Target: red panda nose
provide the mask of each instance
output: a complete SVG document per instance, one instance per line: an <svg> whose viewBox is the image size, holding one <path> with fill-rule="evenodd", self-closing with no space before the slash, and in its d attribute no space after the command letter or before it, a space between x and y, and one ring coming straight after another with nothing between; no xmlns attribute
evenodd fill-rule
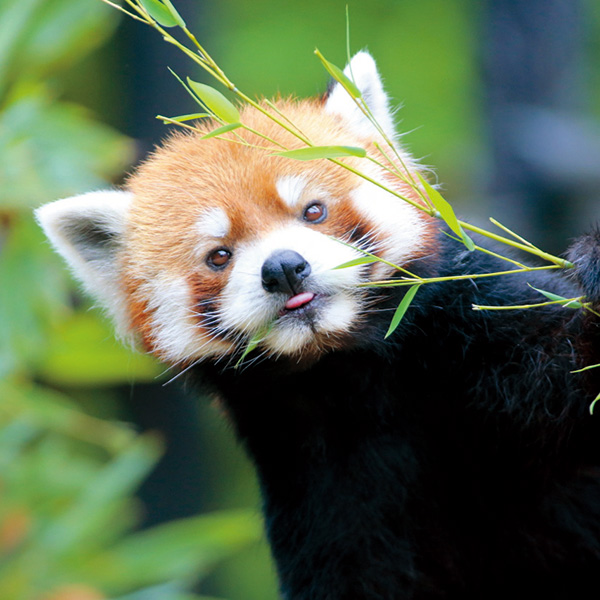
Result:
<svg viewBox="0 0 600 600"><path fill-rule="evenodd" d="M267 292L272 293L280 292L290 295L296 295L300 290L302 281L308 277L311 271L310 264L297 252L290 250L277 250L270 255L265 261L262 266L261 274L263 287Z"/></svg>

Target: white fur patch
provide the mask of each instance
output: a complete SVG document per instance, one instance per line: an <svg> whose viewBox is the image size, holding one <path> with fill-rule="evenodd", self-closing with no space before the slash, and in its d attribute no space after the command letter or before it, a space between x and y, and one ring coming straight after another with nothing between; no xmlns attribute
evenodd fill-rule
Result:
<svg viewBox="0 0 600 600"><path fill-rule="evenodd" d="M423 248L424 224L419 215L418 210L394 195L369 182L365 181L351 193L352 200L357 209L369 219L375 226L385 244L383 248L382 258L400 266ZM375 278L383 277L389 274L390 267L380 263L375 266ZM375 173L372 178L377 178Z"/></svg>
<svg viewBox="0 0 600 600"><path fill-rule="evenodd" d="M279 195L284 202L291 208L295 208L301 200L304 190L306 186L306 182L304 178L299 176L286 176L279 179L276 183L276 188Z"/></svg>
<svg viewBox="0 0 600 600"><path fill-rule="evenodd" d="M251 335L277 319L273 328L267 336L264 343L272 352L288 354L298 352L313 339L314 334L310 327L298 318L277 318L287 299L284 294L267 292L262 286L261 271L264 261L276 250L292 250L303 256L311 266L311 273L305 281L304 289L323 296L323 305L314 324L315 330L320 333L333 334L347 331L355 319L360 309L356 286L360 281L360 267L335 270L334 267L363 255L353 249L332 239L326 235L302 225L291 225L274 231L263 239L238 249L235 264L223 293L220 311L220 323L225 328Z"/></svg>
<svg viewBox="0 0 600 600"><path fill-rule="evenodd" d="M140 287L148 300L148 310L152 312L151 324L153 341L160 353L162 358L173 364L183 361L224 354L231 349L231 345L214 339L203 334L202 330L198 325L197 314L193 311L194 299L187 283L183 278L163 275Z"/></svg>
<svg viewBox="0 0 600 600"><path fill-rule="evenodd" d="M301 323L288 323L286 327L276 327L271 330L265 339L264 344L267 347L276 355L284 355L297 353L313 339L313 334L310 329Z"/></svg>
<svg viewBox="0 0 600 600"><path fill-rule="evenodd" d="M357 317L356 303L354 297L349 295L339 294L332 301L332 305L330 309L324 316L320 324L323 332L332 333L346 331Z"/></svg>
<svg viewBox="0 0 600 600"><path fill-rule="evenodd" d="M231 223L229 217L223 209L216 207L214 207L202 213L196 224L196 229L202 238L208 237L213 238L224 238L229 234L231 227Z"/></svg>

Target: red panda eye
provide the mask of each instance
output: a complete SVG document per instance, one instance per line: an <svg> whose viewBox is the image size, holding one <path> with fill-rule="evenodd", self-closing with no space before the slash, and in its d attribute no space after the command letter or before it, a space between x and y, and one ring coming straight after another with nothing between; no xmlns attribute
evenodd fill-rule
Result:
<svg viewBox="0 0 600 600"><path fill-rule="evenodd" d="M208 265L213 268L219 269L224 267L229 261L232 255L230 251L225 248L220 248L213 251L208 255L207 260Z"/></svg>
<svg viewBox="0 0 600 600"><path fill-rule="evenodd" d="M307 221L313 223L320 223L325 219L327 215L327 211L325 205L317 202L314 202L307 206L304 212L303 218Z"/></svg>

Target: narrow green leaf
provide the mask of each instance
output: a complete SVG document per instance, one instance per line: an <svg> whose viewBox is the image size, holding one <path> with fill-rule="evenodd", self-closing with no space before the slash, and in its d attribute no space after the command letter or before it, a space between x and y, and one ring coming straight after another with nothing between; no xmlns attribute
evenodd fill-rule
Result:
<svg viewBox="0 0 600 600"><path fill-rule="evenodd" d="M212 116L208 113L191 113L193 114L182 115L173 117L169 117L171 121L181 122L185 122L191 120L206 118Z"/></svg>
<svg viewBox="0 0 600 600"><path fill-rule="evenodd" d="M421 174L416 173L432 204L439 213L441 217L456 234L462 237L460 225L452 207L433 186L423 178Z"/></svg>
<svg viewBox="0 0 600 600"><path fill-rule="evenodd" d="M386 339L395 331L414 298L421 284L415 284L408 289L404 297L395 312L385 337Z"/></svg>
<svg viewBox="0 0 600 600"><path fill-rule="evenodd" d="M271 330L273 327L275 322L273 321L266 326L262 328L255 334L251 337L239 360L237 362L235 366L236 369L241 365L246 356L252 352L261 343Z"/></svg>
<svg viewBox="0 0 600 600"><path fill-rule="evenodd" d="M333 270L343 269L351 267L374 263L378 262L377 258L370 256L363 256L358 258L357 258L341 264L333 268Z"/></svg>
<svg viewBox="0 0 600 600"><path fill-rule="evenodd" d="M238 128L242 125L239 121L236 123L231 123L227 125L218 128L203 136L202 139L208 139L228 132Z"/></svg>
<svg viewBox="0 0 600 600"><path fill-rule="evenodd" d="M321 61L325 68L332 77L343 86L346 91L354 98L358 99L362 96L361 92L351 79L349 79L340 68L326 59L317 48L315 53Z"/></svg>
<svg viewBox="0 0 600 600"><path fill-rule="evenodd" d="M583 368L576 370L570 372L572 373L579 373L590 370L596 368L600 367L600 363L598 364L590 365Z"/></svg>
<svg viewBox="0 0 600 600"><path fill-rule="evenodd" d="M366 157L366 150L362 148L349 146L313 146L294 150L278 152L273 155L276 155L303 161L327 158L334 158L350 156L361 157Z"/></svg>
<svg viewBox="0 0 600 600"><path fill-rule="evenodd" d="M243 353L240 358L236 363L235 368L238 368L242 363L246 356L252 352L258 345L262 339L262 337L254 336L248 343Z"/></svg>
<svg viewBox="0 0 600 600"><path fill-rule="evenodd" d="M600 394L598 394L589 407L590 415L593 415L594 408L596 403L599 401L600 401Z"/></svg>
<svg viewBox="0 0 600 600"><path fill-rule="evenodd" d="M452 207L435 188L428 183L419 173L416 173L425 190L430 201L434 207L453 232L460 236L461 240L470 251L474 250L475 246L472 240L464 231L460 225Z"/></svg>
<svg viewBox="0 0 600 600"><path fill-rule="evenodd" d="M190 87L197 96L206 106L210 110L219 118L226 123L236 123L240 122L241 118L238 110L225 96L215 89L207 85L193 81L188 76L187 81Z"/></svg>
<svg viewBox="0 0 600 600"><path fill-rule="evenodd" d="M460 228L461 240L465 245L468 249L471 252L475 250L475 245L471 238L464 232L463 228L459 226Z"/></svg>
<svg viewBox="0 0 600 600"><path fill-rule="evenodd" d="M567 308L576 309L583 308L583 304L576 300L571 300L567 302L563 305Z"/></svg>
<svg viewBox="0 0 600 600"><path fill-rule="evenodd" d="M180 24L168 8L163 3L158 0L139 0L139 2L146 11L156 22L164 27L174 27Z"/></svg>
<svg viewBox="0 0 600 600"><path fill-rule="evenodd" d="M576 309L584 307L580 302L574 299L570 299L553 293L542 290L535 287L530 284L528 284L531 288L545 296L547 298L552 301L559 301L564 302L564 306L569 308Z"/></svg>
<svg viewBox="0 0 600 600"><path fill-rule="evenodd" d="M186 28L186 23L175 8L170 0L162 0L164 4L171 14L181 28Z"/></svg>

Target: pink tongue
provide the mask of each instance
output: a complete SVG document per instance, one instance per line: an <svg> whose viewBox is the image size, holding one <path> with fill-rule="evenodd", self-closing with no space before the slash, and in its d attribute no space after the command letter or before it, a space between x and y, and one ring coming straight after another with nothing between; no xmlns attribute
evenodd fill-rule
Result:
<svg viewBox="0 0 600 600"><path fill-rule="evenodd" d="M315 294L311 292L305 292L296 295L290 298L285 304L285 309L295 309L300 307L310 302L314 298Z"/></svg>

